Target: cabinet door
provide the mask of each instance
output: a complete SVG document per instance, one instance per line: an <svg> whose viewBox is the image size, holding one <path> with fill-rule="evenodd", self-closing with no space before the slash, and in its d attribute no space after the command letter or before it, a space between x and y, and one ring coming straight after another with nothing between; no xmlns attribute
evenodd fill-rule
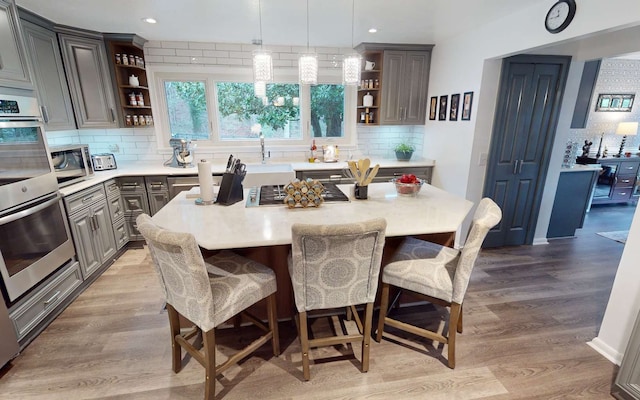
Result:
<svg viewBox="0 0 640 400"><path fill-rule="evenodd" d="M4 86L27 89L33 89L28 70L24 47L19 27L17 15L13 1L0 0L0 86Z"/></svg>
<svg viewBox="0 0 640 400"><path fill-rule="evenodd" d="M132 213L138 213L143 212L149 214L149 207L147 201L147 197L146 192L142 192L126 193L122 192L122 198L124 202L125 211L128 215Z"/></svg>
<svg viewBox="0 0 640 400"><path fill-rule="evenodd" d="M115 102L112 90L109 71L106 62L106 54L102 40L80 37L66 34L58 34L64 62L66 75L69 85L78 128L112 128L117 127L115 108Z"/></svg>
<svg viewBox="0 0 640 400"><path fill-rule="evenodd" d="M169 199L168 191L155 191L153 192L149 192L148 196L149 198L149 203L151 215L153 215L159 211L162 207L168 203Z"/></svg>
<svg viewBox="0 0 640 400"><path fill-rule="evenodd" d="M75 123L69 90L65 76L60 51L55 33L25 20L21 21L26 45L33 70L33 79L36 87L38 100L41 106L46 130L68 130L75 129Z"/></svg>
<svg viewBox="0 0 640 400"><path fill-rule="evenodd" d="M100 263L101 265L116 253L116 245L113 230L113 226L109 215L109 211L106 202L102 202L93 207L93 212L95 223L95 238L100 251Z"/></svg>
<svg viewBox="0 0 640 400"><path fill-rule="evenodd" d="M420 125L425 123L427 106L427 93L430 59L430 52L415 52L411 51L406 53L405 63L403 76L404 82L401 105L402 119L402 124Z"/></svg>
<svg viewBox="0 0 640 400"><path fill-rule="evenodd" d="M402 115L401 111L402 103L402 94L405 52L403 51L385 51L383 60L383 76L381 113L380 124L395 125L402 124Z"/></svg>
<svg viewBox="0 0 640 400"><path fill-rule="evenodd" d="M86 278L101 265L101 258L94 239L94 224L92 218L92 214L90 208L70 216L70 227L72 232L74 243L78 256L84 279Z"/></svg>

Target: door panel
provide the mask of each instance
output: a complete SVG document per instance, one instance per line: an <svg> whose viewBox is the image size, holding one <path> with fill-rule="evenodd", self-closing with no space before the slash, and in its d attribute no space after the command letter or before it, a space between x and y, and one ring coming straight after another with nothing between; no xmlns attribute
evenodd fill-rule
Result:
<svg viewBox="0 0 640 400"><path fill-rule="evenodd" d="M531 244L537 218L556 125L570 57L540 56L516 56L504 61L490 154L484 195L493 198L503 210L503 222L490 231L485 242L486 247L509 245Z"/></svg>

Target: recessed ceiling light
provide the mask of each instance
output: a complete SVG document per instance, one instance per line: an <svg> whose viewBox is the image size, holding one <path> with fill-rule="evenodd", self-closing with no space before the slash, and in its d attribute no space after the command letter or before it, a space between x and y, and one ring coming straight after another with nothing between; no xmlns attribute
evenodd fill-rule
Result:
<svg viewBox="0 0 640 400"><path fill-rule="evenodd" d="M371 28L367 31L370 33L376 33L377 31L377 29L375 28Z"/></svg>
<svg viewBox="0 0 640 400"><path fill-rule="evenodd" d="M142 21L150 24L154 24L157 23L156 19L148 17L149 18L142 18Z"/></svg>

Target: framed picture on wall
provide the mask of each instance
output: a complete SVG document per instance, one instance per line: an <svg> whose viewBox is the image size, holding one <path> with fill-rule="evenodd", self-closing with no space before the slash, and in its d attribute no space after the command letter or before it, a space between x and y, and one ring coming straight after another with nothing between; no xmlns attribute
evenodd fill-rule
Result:
<svg viewBox="0 0 640 400"><path fill-rule="evenodd" d="M439 120L442 121L447 119L447 111L448 95L443 95L445 96L440 96L439 105Z"/></svg>
<svg viewBox="0 0 640 400"><path fill-rule="evenodd" d="M430 103L429 120L435 120L436 118L438 104L438 100L437 96L434 96L430 98Z"/></svg>
<svg viewBox="0 0 640 400"><path fill-rule="evenodd" d="M462 107L462 111L461 120L470 120L471 116L472 104L473 96L473 92L465 92L463 96Z"/></svg>
<svg viewBox="0 0 640 400"><path fill-rule="evenodd" d="M449 120L452 121L457 121L458 119L458 109L460 101L460 94L452 94L451 97L450 109L449 116Z"/></svg>
<svg viewBox="0 0 640 400"><path fill-rule="evenodd" d="M602 111L625 112L629 112L632 110L635 94L600 94L599 93L595 111L601 112Z"/></svg>

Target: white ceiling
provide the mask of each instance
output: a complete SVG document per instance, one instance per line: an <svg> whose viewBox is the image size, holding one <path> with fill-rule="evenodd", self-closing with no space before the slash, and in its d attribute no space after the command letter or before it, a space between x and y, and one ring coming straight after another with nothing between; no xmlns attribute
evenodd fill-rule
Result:
<svg viewBox="0 0 640 400"><path fill-rule="evenodd" d="M264 45L307 45L306 0L73 0L15 0L18 5L57 23L103 32L135 33L148 40L162 40L249 43L260 38L260 14L262 18L262 37ZM443 38L508 15L535 2L549 2L549 0L369 0L309 0L309 46L351 47L361 42L400 43L436 43ZM153 17L159 22L153 26L140 20L145 17ZM379 31L373 35L366 31L375 26ZM352 23L352 6L355 7L355 17Z"/></svg>

